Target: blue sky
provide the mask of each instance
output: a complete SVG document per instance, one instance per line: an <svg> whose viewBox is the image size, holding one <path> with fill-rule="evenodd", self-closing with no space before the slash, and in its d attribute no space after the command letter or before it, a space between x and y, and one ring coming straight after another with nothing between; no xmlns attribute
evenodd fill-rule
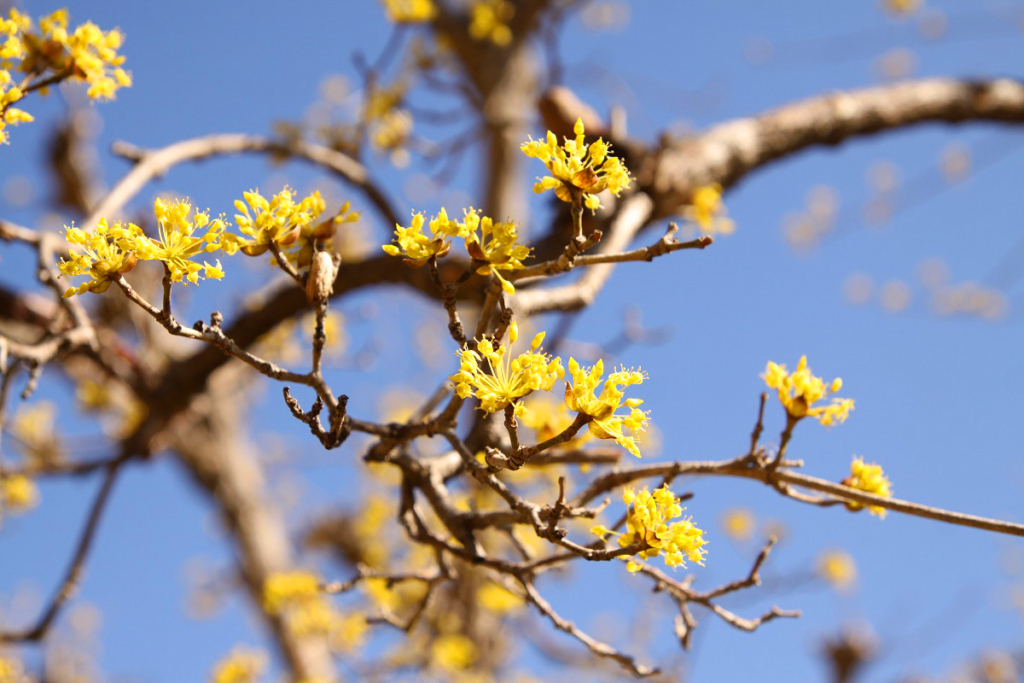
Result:
<svg viewBox="0 0 1024 683"><path fill-rule="evenodd" d="M647 325L673 330L667 344L631 347L614 360L650 371L642 393L664 440L659 459L719 459L741 453L749 437L766 360L794 363L803 353L826 378L841 376L858 407L847 423L829 430L803 423L789 451L812 474L839 481L854 453L883 464L900 498L1021 522L1023 477L1018 428L1024 401L1019 287L1012 277L1002 279L1010 311L998 321L934 315L915 271L925 258L942 258L955 282L982 282L1021 239L1024 130L985 124L960 127L933 125L798 155L753 174L726 196L737 231L703 252L682 252L650 264L624 264L598 302L573 327L573 340L607 341L618 331L624 306L639 306ZM766 568L765 587L735 603L743 615L759 613L772 604L804 610L802 619L771 623L753 635L737 632L704 615L690 667L696 680L820 680L820 639L848 624L869 624L881 640L881 656L865 680L888 681L910 672L938 675L985 649L1019 646L1023 623L1006 598L1023 577L1002 571L1000 559L1021 549L1017 540L892 514L885 519L803 506L747 481L692 480L679 485L696 494L688 510L708 530L710 555L696 585L708 587L745 573L757 549L732 545L717 527L722 512L737 505L784 524L788 533ZM939 42L921 39L914 21L892 21L873 2L638 2L625 29L597 33L570 21L560 47L570 85L601 113L614 104L626 107L631 134L649 140L670 124L703 127L826 91L877 84L877 58L902 47L915 54L914 76L1018 76L1024 48L1017 26L1024 6L1018 2L927 0L949 17L949 32ZM174 2L83 1L69 4L72 20L122 27L135 85L96 110L103 122L98 141L108 185L128 168L105 152L114 139L152 147L211 132L268 132L272 121L301 119L329 75L354 76L351 53L376 54L388 34L378 2ZM187 619L185 565L198 558L215 567L228 568L231 554L215 527L212 510L169 458L129 470L119 481L79 598L102 608L100 664L111 680L201 681L215 660L240 642L259 644L260 634L237 597L210 621ZM449 365L427 370L405 346L409 334L442 318L433 306L406 294L389 292L343 301L355 347L371 339L381 348L372 373L337 367L330 377L370 413L385 382L430 392ZM0 529L0 598L31 588L46 597L61 573L96 481L45 483L42 507ZM645 584L614 566L577 567L572 580L544 585L554 604L579 623L600 629L613 612L652 620L662 661L674 655L670 602L652 599ZM157 192L175 192L223 212L245 188L318 187L348 197L346 189L297 164L274 168L249 157L176 168L138 198L143 208ZM297 526L318 510L357 502L352 475L360 454L348 447L327 457L276 402L276 388L265 385L254 434L262 446L278 431L296 451L308 505L292 514ZM62 108L57 97L28 106L39 120L16 130L0 157L0 185L23 176L38 190L33 203L5 207L3 216L29 225L42 221L43 155L40 144ZM809 253L795 253L782 234L784 217L804 208L809 190L821 184L834 188L841 216L832 234ZM858 590L843 596L818 585L785 591L786 579L806 572L822 548L841 547L854 555L859 573ZM896 198L899 209L882 227L864 224L862 210L874 193L866 178L881 160L894 164L909 190ZM914 293L909 309L894 314L876 302L854 307L843 296L844 282L859 272L878 284L902 280ZM936 169L942 152L952 141L975 151L975 170L958 184L946 183ZM461 197L480 204L475 150L439 196L452 211ZM408 176L376 157L372 162L403 211L439 209L407 198ZM241 290L228 278L192 304L199 310L237 300ZM39 395L67 406L64 381L54 372L46 374ZM756 39L774 46L774 59L755 67L743 56ZM0 280L8 283L21 275L13 250L2 251ZM765 438L771 443L782 426L781 408L770 404ZM96 428L66 412L61 425L68 434L85 434ZM30 2L23 7L36 16L64 3ZM620 624L607 633L614 642L628 643L630 630ZM366 218L378 243L390 230ZM548 207L538 200L533 217L542 225ZM526 660L544 672L544 663L526 649ZM274 470L275 486L291 480L287 472Z"/></svg>

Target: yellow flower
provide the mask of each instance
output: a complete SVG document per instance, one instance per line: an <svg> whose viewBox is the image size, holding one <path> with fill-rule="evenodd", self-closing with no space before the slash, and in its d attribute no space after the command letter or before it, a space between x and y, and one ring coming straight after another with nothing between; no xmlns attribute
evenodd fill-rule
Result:
<svg viewBox="0 0 1024 683"><path fill-rule="evenodd" d="M397 23L418 23L430 21L435 17L436 9L433 0L382 0L390 21Z"/></svg>
<svg viewBox="0 0 1024 683"><path fill-rule="evenodd" d="M105 218L101 218L94 232L88 233L76 227L65 227L65 235L68 242L82 250L82 254L71 252L68 260L60 259L59 268L63 275L88 275L91 279L75 288L70 288L63 294L65 298L87 292L101 293L106 291L115 279L134 268L141 253L151 248L151 244L139 226L131 223L116 222L113 226L109 226Z"/></svg>
<svg viewBox="0 0 1024 683"><path fill-rule="evenodd" d="M68 34L68 10L60 10L40 19L38 32L33 31L31 18L12 8L7 19L0 18L0 143L8 142L5 126L34 120L29 113L9 107L25 96L22 89L13 85L16 79L12 75L12 70L28 74L28 79L21 82L28 89L34 89L35 83L56 77L52 82L70 79L89 83L88 95L95 99L112 99L117 89L131 85L131 76L121 67L126 58L117 54L124 38L118 29L104 32L89 21ZM40 93L45 93L47 88L40 88Z"/></svg>
<svg viewBox="0 0 1024 683"><path fill-rule="evenodd" d="M256 190L243 193L244 201L236 200L233 205L240 213L235 215L236 223L242 235L224 234L221 238L221 247L230 255L239 250L250 256L257 256L266 252L272 242L282 248L296 244L304 227L312 224L327 207L319 192L315 192L296 203L294 199L295 192L286 186L268 201Z"/></svg>
<svg viewBox="0 0 1024 683"><path fill-rule="evenodd" d="M548 190L554 190L557 197L566 202L573 202L575 195L581 195L585 207L595 211L601 207L597 194L607 189L617 196L630 185L631 179L628 171L619 158L609 154L610 146L601 139L588 145L585 140L583 119L578 119L574 127L575 139L566 138L564 144L560 146L554 133L548 131L546 141L529 141L521 146L522 151L528 156L537 158L544 162L551 175L540 179L533 189L538 194Z"/></svg>
<svg viewBox="0 0 1024 683"><path fill-rule="evenodd" d="M229 656L218 662L210 679L210 683L255 683L267 666L267 658L262 652L237 647Z"/></svg>
<svg viewBox="0 0 1024 683"><path fill-rule="evenodd" d="M515 14L515 6L507 0L476 0L471 8L471 19L469 27L469 35L476 40L488 40L499 46L507 46L511 41L513 36L508 23Z"/></svg>
<svg viewBox="0 0 1024 683"><path fill-rule="evenodd" d="M841 550L829 550L820 555L817 562L817 573L834 588L841 591L848 589L855 583L857 574L853 557Z"/></svg>
<svg viewBox="0 0 1024 683"><path fill-rule="evenodd" d="M384 151L392 151L401 149L405 147L412 133L414 121L412 116L407 110L397 109L385 113L378 120L371 137L371 142L374 148Z"/></svg>
<svg viewBox="0 0 1024 683"><path fill-rule="evenodd" d="M456 383L457 394L463 399L474 396L481 401L481 408L488 413L496 412L515 402L517 415L523 415L522 403L517 400L537 390L549 391L557 380L565 374L559 356L553 359L539 349L546 333L541 332L534 337L529 351L521 354L513 360L505 346L496 347L490 340L482 340L475 351L464 349L459 353L461 360L459 372L449 378ZM514 322L509 331L510 345L514 343L519 335Z"/></svg>
<svg viewBox="0 0 1024 683"><path fill-rule="evenodd" d="M11 433L14 437L17 448L26 462L30 464L43 466L60 462L64 457L64 447L57 426L57 408L52 402L41 400L29 405L24 405L16 412L10 426Z"/></svg>
<svg viewBox="0 0 1024 683"><path fill-rule="evenodd" d="M463 221L455 223L458 235L464 238L467 251L474 260L483 261L487 264L477 269L478 274L486 276L492 272L499 281L504 291L509 294L515 294L515 287L500 274L500 270L516 270L524 267L521 261L529 256L530 251L528 247L518 244L518 233L514 222L494 222L492 218L480 215L475 209L471 208L464 211L465 217Z"/></svg>
<svg viewBox="0 0 1024 683"><path fill-rule="evenodd" d="M437 216L430 217L429 225L431 238L422 232L426 217L421 213L414 213L410 227L396 226L395 235L398 246L389 244L382 247L385 252L392 256L403 256L407 264L414 267L423 267L431 257L444 257L450 250L450 243L447 239L457 235L458 223L449 219L446 211L443 207Z"/></svg>
<svg viewBox="0 0 1024 683"><path fill-rule="evenodd" d="M599 360L591 369L581 367L574 358L570 358L568 367L573 379L571 384L567 382L564 398L566 406L574 412L585 414L592 418L588 425L590 434L599 439L613 439L636 457L640 457L636 435L644 430L649 418L648 412L638 408L644 401L634 398L624 399L623 387L641 384L648 376L640 370L628 370L624 368L609 375L599 396L594 394L604 372L603 361ZM615 414L623 406L630 410L628 414ZM632 433L626 435L624 428Z"/></svg>
<svg viewBox="0 0 1024 683"><path fill-rule="evenodd" d="M477 603L485 609L498 614L505 614L520 609L524 604L523 598L513 593L497 583L489 582L479 588L476 595Z"/></svg>
<svg viewBox="0 0 1024 683"><path fill-rule="evenodd" d="M0 683L31 683L31 680L25 675L23 666L18 660L0 655Z"/></svg>
<svg viewBox="0 0 1024 683"><path fill-rule="evenodd" d="M288 607L303 602L319 598L320 594L319 582L316 576L308 572L300 571L273 574L266 580L263 593L263 607L269 614L278 614Z"/></svg>
<svg viewBox="0 0 1024 683"><path fill-rule="evenodd" d="M29 478L23 475L0 476L0 510L6 509L15 512L22 512L35 507L39 501L39 494L35 483Z"/></svg>
<svg viewBox="0 0 1024 683"><path fill-rule="evenodd" d="M716 183L697 188L693 193L691 205L685 208L684 216L689 220L699 225L706 234L719 234L728 235L733 233L735 228L734 222L725 216L725 208L722 201L722 186Z"/></svg>
<svg viewBox="0 0 1024 683"><path fill-rule="evenodd" d="M365 615L360 613L351 613L343 615L339 614L335 616L330 634L330 642L332 649L337 652L348 653L364 644L369 627Z"/></svg>
<svg viewBox="0 0 1024 683"><path fill-rule="evenodd" d="M226 225L220 217L211 222L207 212L196 211L191 217L192 207L188 200L175 200L167 203L158 198L154 204L154 211L158 225L159 235L157 240L149 238L150 248L140 250L139 257L145 260L159 260L168 266L173 282L197 283L203 273L206 278L218 279L224 276L218 259L216 266L211 266L205 262L201 265L189 259L201 253L215 251L220 248L218 241ZM201 235L193 234L205 230Z"/></svg>
<svg viewBox="0 0 1024 683"><path fill-rule="evenodd" d="M117 29L104 32L91 22L87 22L68 32L68 10L61 9L39 20L41 35L29 34L26 41L30 53L21 70L31 71L42 66L49 67L56 72L67 72L72 79L89 83L88 96L94 99L113 99L117 89L131 85L131 75L122 68L125 58L117 53L123 42L123 34Z"/></svg>
<svg viewBox="0 0 1024 683"><path fill-rule="evenodd" d="M742 541L748 540L753 535L755 524L754 516L749 509L742 508L733 508L726 511L722 518L722 527L727 536L735 540Z"/></svg>
<svg viewBox="0 0 1024 683"><path fill-rule="evenodd" d="M681 566L685 568L687 559L703 566L706 553L703 531L694 525L690 517L682 518L683 510L677 497L665 485L651 493L645 488L637 493L630 488L624 489L624 501L630 508L627 518L627 532L619 536L618 542L621 548L640 543L644 548L628 561L627 569L631 572L638 572L643 565L643 560L663 555L667 565L671 567ZM611 532L603 527L594 527L601 537ZM677 518L681 519L675 522L670 521Z"/></svg>
<svg viewBox="0 0 1024 683"><path fill-rule="evenodd" d="M478 655L476 646L467 636L460 634L448 634L437 637L431 645L431 655L433 662L437 667L450 672L456 672L467 669L473 665Z"/></svg>
<svg viewBox="0 0 1024 683"><path fill-rule="evenodd" d="M909 15L918 9L922 5L921 0L883 0L883 6L885 10L894 15Z"/></svg>
<svg viewBox="0 0 1024 683"><path fill-rule="evenodd" d="M861 457L854 457L851 464L851 475L842 482L843 485L885 498L892 498L891 485L880 466L876 464L866 464ZM887 512L885 508L878 506L869 506L868 508L871 514L884 518ZM847 502L847 507L852 510L862 509L862 505L852 502Z"/></svg>
<svg viewBox="0 0 1024 683"><path fill-rule="evenodd" d="M827 387L822 379L813 375L807 364L806 356L802 356L795 371L791 374L786 370L786 366L769 361L762 377L768 387L777 390L778 397L792 420L799 420L806 416L814 417L822 424L828 426L844 422L854 407L854 400L832 397L831 405L814 407L815 403L842 389L842 379L836 378Z"/></svg>

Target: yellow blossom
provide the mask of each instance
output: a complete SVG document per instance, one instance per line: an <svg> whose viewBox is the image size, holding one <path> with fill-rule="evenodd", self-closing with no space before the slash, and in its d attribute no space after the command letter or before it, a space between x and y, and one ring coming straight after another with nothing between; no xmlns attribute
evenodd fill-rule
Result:
<svg viewBox="0 0 1024 683"><path fill-rule="evenodd" d="M476 0L471 7L469 31L469 35L476 40L488 40L499 46L507 46L511 41L513 36L508 23L515 14L515 6L507 0Z"/></svg>
<svg viewBox="0 0 1024 683"><path fill-rule="evenodd" d="M433 663L439 668L451 672L456 672L467 669L473 665L478 655L476 646L467 636L460 634L446 634L435 639L431 646L431 655Z"/></svg>
<svg viewBox="0 0 1024 683"><path fill-rule="evenodd" d="M389 19L396 23L420 23L432 20L437 12L433 0L382 0Z"/></svg>
<svg viewBox="0 0 1024 683"><path fill-rule="evenodd" d="M106 291L114 280L136 266L140 251L151 249L151 244L139 226L131 223L116 222L113 226L109 226L105 218L101 218L92 234L71 226L64 229L67 242L81 249L83 253L70 252L69 260L60 259L59 268L62 275L88 275L91 279L75 288L70 288L63 293L65 298L87 292L101 293Z"/></svg>
<svg viewBox="0 0 1024 683"><path fill-rule="evenodd" d="M233 205L241 213L235 214L235 223L242 235L223 234L220 245L230 255L239 250L250 256L257 256L267 252L271 243L286 249L297 242L304 227L314 222L325 209L326 205L319 192L315 192L296 203L294 199L295 192L286 186L268 200L256 190L243 193L244 200L236 200Z"/></svg>
<svg viewBox="0 0 1024 683"><path fill-rule="evenodd" d="M549 391L557 380L565 374L559 356L553 359L539 349L544 337L543 331L535 336L528 351L513 359L511 352L502 345L495 347L494 343L485 339L478 344L477 350L463 349L459 354L461 360L459 372L449 378L456 383L457 394L463 399L474 396L481 401L481 408L490 414L516 402L517 415L522 415L522 403L517 400L537 390ZM518 334L514 323L509 332L510 344L515 344Z"/></svg>
<svg viewBox="0 0 1024 683"><path fill-rule="evenodd" d="M631 179L628 171L619 158L609 154L610 145L601 139L588 145L585 141L585 130L582 119L578 119L574 127L575 139L566 138L563 145L559 145L555 134L549 131L545 141L530 141L522 144L521 149L526 155L541 160L547 167L551 175L540 179L533 189L536 194L553 189L557 197L563 201L572 203L575 196L580 196L585 206L595 212L601 205L597 195L607 189L617 196L630 185Z"/></svg>
<svg viewBox="0 0 1024 683"><path fill-rule="evenodd" d="M200 253L217 251L220 247L218 241L226 225L220 217L211 221L207 212L197 211L192 216L192 207L188 200L176 200L166 202L158 198L154 204L154 212L158 226L158 239L149 239L149 248L139 250L139 257L145 260L160 260L170 269L172 282L195 283L202 277L217 279L224 277L219 260L213 267L205 262L201 265L190 259Z"/></svg>
<svg viewBox="0 0 1024 683"><path fill-rule="evenodd" d="M705 234L719 234L728 235L734 232L735 226L733 221L724 215L725 209L722 199L722 186L716 183L699 187L693 192L691 203L684 211L684 216L689 220L697 224Z"/></svg>
<svg viewBox="0 0 1024 683"><path fill-rule="evenodd" d="M0 477L0 510L8 510L12 512L22 512L35 507L39 501L39 494L35 483L27 476L17 474Z"/></svg>
<svg viewBox="0 0 1024 683"><path fill-rule="evenodd" d="M793 374L787 371L786 366L769 361L762 377L768 387L777 390L779 400L792 420L799 420L806 416L814 417L822 424L828 426L844 422L854 407L854 400L832 397L831 405L814 407L815 403L824 399L830 394L837 392L842 388L842 379L836 378L828 385L820 378L813 375L807 364L806 356L802 356Z"/></svg>
<svg viewBox="0 0 1024 683"><path fill-rule="evenodd" d="M885 498L892 498L891 485L880 466L876 464L866 464L861 457L854 457L851 464L851 475L842 482L843 485ZM878 506L868 506L869 511L874 515L884 518L887 512L885 508ZM846 502L847 507L852 510L858 510L865 506L852 502Z"/></svg>
<svg viewBox="0 0 1024 683"><path fill-rule="evenodd" d="M412 115L406 110L400 108L384 113L377 121L370 139L373 147L379 150L392 151L405 147L412 133L414 121Z"/></svg>
<svg viewBox="0 0 1024 683"><path fill-rule="evenodd" d="M269 614L278 614L289 606L302 602L318 598L320 594L319 582L316 576L308 572L300 571L273 574L265 582L263 594L263 607Z"/></svg>
<svg viewBox="0 0 1024 683"><path fill-rule="evenodd" d="M830 550L822 553L819 557L817 563L817 574L835 589L841 591L849 589L856 580L856 566L852 557L847 553L841 550Z"/></svg>
<svg viewBox="0 0 1024 683"><path fill-rule="evenodd" d="M485 609L498 614L504 614L520 609L524 604L523 598L513 593L497 583L489 582L479 588L476 595L477 603Z"/></svg>
<svg viewBox="0 0 1024 683"><path fill-rule="evenodd" d="M909 15L916 11L922 4L921 0L883 0L882 3L885 10L894 15Z"/></svg>
<svg viewBox="0 0 1024 683"><path fill-rule="evenodd" d="M531 249L518 243L518 233L514 222L495 222L492 218L480 215L474 208L466 209L464 220L456 223L457 234L464 238L467 251L474 260L487 263L476 270L479 275L486 275L493 273L506 293L515 294L515 287L499 273L503 270L516 270L524 267L521 261L529 256Z"/></svg>
<svg viewBox="0 0 1024 683"><path fill-rule="evenodd" d="M648 376L640 370L622 369L609 375L599 396L594 393L601 381L604 370L602 359L589 369L580 366L574 358L570 358L568 367L573 380L571 384L567 381L564 399L567 407L572 411L590 416L588 428L591 435L599 439L613 439L636 457L641 457L636 436L645 429L649 412L638 409L644 401L634 398L624 399L623 387L641 384ZM615 414L621 406L629 410L629 414Z"/></svg>
<svg viewBox="0 0 1024 683"><path fill-rule="evenodd" d="M383 250L391 256L403 256L407 264L416 267L423 267L431 257L443 257L451 250L449 239L457 234L458 224L448 218L447 211L443 207L437 216L431 217L428 226L431 232L430 238L422 231L426 220L422 213L414 213L409 227L396 225L395 235L398 246L390 244L383 246Z"/></svg>
<svg viewBox="0 0 1024 683"><path fill-rule="evenodd" d="M755 520L751 511L745 508L733 508L726 511L722 518L722 527L727 536L735 540L742 541L750 539L754 532Z"/></svg>
<svg viewBox="0 0 1024 683"><path fill-rule="evenodd" d="M618 543L622 547L640 544L642 549L628 562L627 569L631 572L638 572L643 565L643 560L663 555L667 565L671 567L681 566L685 568L687 559L703 566L706 541L703 536L704 532L693 524L690 517L682 518L683 508L679 504L678 498L665 485L651 493L645 488L639 492L627 487L624 492L624 502L630 506L627 518L627 532L619 536ZM613 532L599 525L591 531L602 537ZM670 520L681 518L675 522Z"/></svg>
<svg viewBox="0 0 1024 683"><path fill-rule="evenodd" d="M229 656L218 662L211 676L210 683L255 683L267 666L267 658L262 652L237 647Z"/></svg>
<svg viewBox="0 0 1024 683"><path fill-rule="evenodd" d="M112 99L116 90L131 85L131 75L122 68L125 58L117 53L123 41L123 35L116 29L105 32L90 22L79 26L69 33L67 10L59 10L41 19L38 31L33 30L31 18L15 9L11 9L7 19L0 18L0 143L8 142L5 126L34 120L30 113L10 107L33 89L45 93L47 88L38 86L44 82L48 85L68 79L89 83L88 95L95 99ZM28 78L20 81L21 87L16 86L12 71L26 73Z"/></svg>
<svg viewBox="0 0 1024 683"><path fill-rule="evenodd" d="M332 649L337 652L346 653L350 652L364 644L369 625L364 614L354 612L346 614L338 614L334 618L330 634L330 642Z"/></svg>
<svg viewBox="0 0 1024 683"><path fill-rule="evenodd" d="M0 655L0 683L31 683L31 679L28 678L20 661L6 656Z"/></svg>
<svg viewBox="0 0 1024 683"><path fill-rule="evenodd" d="M15 414L10 426L10 431L17 449L28 464L43 466L60 462L64 457L64 446L56 426L57 408L52 402L41 400L29 405L22 406Z"/></svg>
<svg viewBox="0 0 1024 683"><path fill-rule="evenodd" d="M365 501L360 512L353 521L353 531L357 537L364 541L364 554L362 559L363 563L372 568L378 568L384 565L388 557L388 550L384 540L387 536L381 532L385 523L391 519L392 513L391 507L386 499L379 495L371 495Z"/></svg>

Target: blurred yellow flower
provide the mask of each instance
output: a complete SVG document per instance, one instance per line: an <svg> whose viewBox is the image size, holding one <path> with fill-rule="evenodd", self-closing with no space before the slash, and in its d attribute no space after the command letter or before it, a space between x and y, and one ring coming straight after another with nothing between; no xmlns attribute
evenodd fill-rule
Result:
<svg viewBox="0 0 1024 683"><path fill-rule="evenodd" d="M236 648L229 656L218 662L210 679L210 683L255 683L266 668L267 664L267 658L265 654L257 650L252 650L244 648ZM1 676L0 681L5 681Z"/></svg>
<svg viewBox="0 0 1024 683"><path fill-rule="evenodd" d="M817 574L835 589L841 591L850 589L856 581L857 574L855 562L850 554L841 550L827 550L820 555L817 562Z"/></svg>
<svg viewBox="0 0 1024 683"><path fill-rule="evenodd" d="M524 604L523 598L496 583L489 582L477 589L477 603L483 608L498 614L504 614L520 609Z"/></svg>
<svg viewBox="0 0 1024 683"><path fill-rule="evenodd" d="M458 672L470 668L478 657L477 647L467 636L460 634L445 634L435 639L431 646L431 655L433 663L440 669L450 672Z"/></svg>
<svg viewBox="0 0 1024 683"><path fill-rule="evenodd" d="M755 524L755 520L754 516L750 510L745 508L733 508L728 510L724 513L721 521L722 527L727 536L735 540L742 541L749 540L753 535Z"/></svg>

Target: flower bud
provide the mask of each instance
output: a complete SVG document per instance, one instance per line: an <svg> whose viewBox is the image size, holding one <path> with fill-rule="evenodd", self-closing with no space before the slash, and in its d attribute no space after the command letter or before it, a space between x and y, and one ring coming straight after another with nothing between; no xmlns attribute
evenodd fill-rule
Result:
<svg viewBox="0 0 1024 683"><path fill-rule="evenodd" d="M333 292L335 273L334 261L329 253L321 251L314 254L311 263L306 286L307 298L310 304L317 304L325 302Z"/></svg>

